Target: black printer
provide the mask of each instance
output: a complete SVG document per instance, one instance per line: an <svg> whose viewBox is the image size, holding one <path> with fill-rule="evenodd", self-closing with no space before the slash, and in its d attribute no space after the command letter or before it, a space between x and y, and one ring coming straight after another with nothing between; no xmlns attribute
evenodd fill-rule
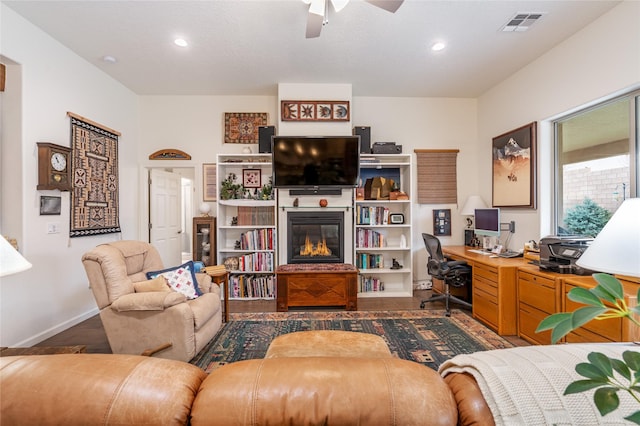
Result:
<svg viewBox="0 0 640 426"><path fill-rule="evenodd" d="M539 265L540 269L553 272L565 274L590 275L593 271L580 267L575 263L588 247L593 240L593 238L581 236L557 236L553 235L542 238L540 242L540 261Z"/></svg>

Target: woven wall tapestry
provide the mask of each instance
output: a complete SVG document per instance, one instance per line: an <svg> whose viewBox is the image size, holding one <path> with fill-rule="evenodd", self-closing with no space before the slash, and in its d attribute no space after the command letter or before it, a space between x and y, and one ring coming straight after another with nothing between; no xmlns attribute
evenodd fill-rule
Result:
<svg viewBox="0 0 640 426"><path fill-rule="evenodd" d="M225 128L224 143L258 144L259 140L259 127L267 125L268 113L225 113L224 120Z"/></svg>
<svg viewBox="0 0 640 426"><path fill-rule="evenodd" d="M120 133L68 112L71 119L71 135L73 186L71 193L71 216L70 237L77 237L97 235L121 232L119 220L118 190L119 186L118 167L118 137Z"/></svg>

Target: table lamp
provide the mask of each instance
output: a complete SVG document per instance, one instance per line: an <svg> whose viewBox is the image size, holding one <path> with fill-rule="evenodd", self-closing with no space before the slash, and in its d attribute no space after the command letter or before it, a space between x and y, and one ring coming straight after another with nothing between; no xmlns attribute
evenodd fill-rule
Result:
<svg viewBox="0 0 640 426"><path fill-rule="evenodd" d="M32 267L32 266L4 237L0 236L0 277L10 275L24 271Z"/></svg>
<svg viewBox="0 0 640 426"><path fill-rule="evenodd" d="M467 216L467 229L473 229L473 220L470 216L474 216L476 209L483 209L487 208L486 204L480 196L476 195L472 195L467 198L465 203L460 211L460 215Z"/></svg>
<svg viewBox="0 0 640 426"><path fill-rule="evenodd" d="M640 198L632 198L624 201L597 236L576 262L577 265L594 271L613 274L622 279L636 282L640 282Z"/></svg>

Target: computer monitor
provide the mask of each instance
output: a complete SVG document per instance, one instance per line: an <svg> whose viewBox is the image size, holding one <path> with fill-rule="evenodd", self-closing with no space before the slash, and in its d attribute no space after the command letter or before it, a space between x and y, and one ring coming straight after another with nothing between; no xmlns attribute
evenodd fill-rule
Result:
<svg viewBox="0 0 640 426"><path fill-rule="evenodd" d="M479 235L493 237L500 237L500 208L487 208L485 209L475 209L475 231L476 235Z"/></svg>

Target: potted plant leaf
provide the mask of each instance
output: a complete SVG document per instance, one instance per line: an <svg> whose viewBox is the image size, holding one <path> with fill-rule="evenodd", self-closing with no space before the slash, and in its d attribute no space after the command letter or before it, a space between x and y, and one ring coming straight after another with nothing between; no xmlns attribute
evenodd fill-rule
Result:
<svg viewBox="0 0 640 426"><path fill-rule="evenodd" d="M602 417L620 407L618 392L626 392L639 403L639 409L624 419L640 425L640 345L637 350L628 350L623 352L622 359L611 358L599 352L590 352L587 362L579 363L575 369L578 374L586 378L570 383L565 390L564 395L584 392L595 388L594 402ZM592 320L601 320L611 318L625 318L640 327L640 305L629 307L624 299L623 287L619 280L609 274L597 273L593 275L597 283L596 287L588 290L583 288L574 288L568 292L568 299L586 305L572 312L554 314L542 320L535 332L550 330L552 343L556 343L567 334ZM636 299L640 301L640 287Z"/></svg>

